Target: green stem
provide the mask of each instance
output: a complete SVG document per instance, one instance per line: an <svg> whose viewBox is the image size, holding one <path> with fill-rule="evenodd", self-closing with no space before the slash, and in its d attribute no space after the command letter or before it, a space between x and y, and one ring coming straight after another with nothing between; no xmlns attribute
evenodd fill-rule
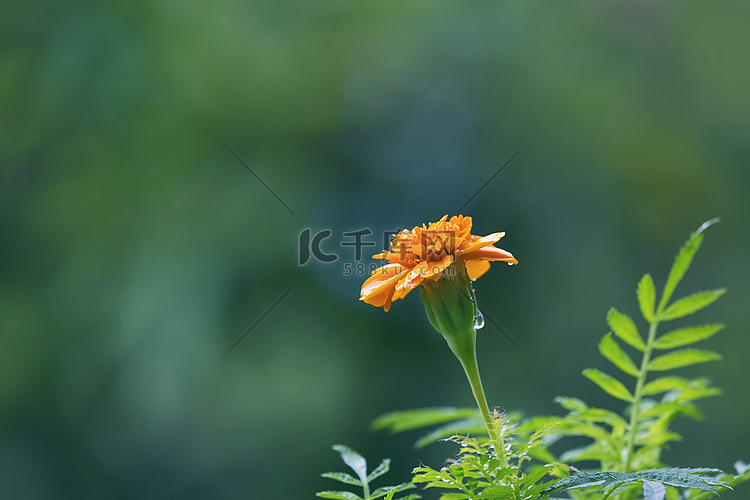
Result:
<svg viewBox="0 0 750 500"><path fill-rule="evenodd" d="M471 352L471 355L465 355L469 353L464 352L465 356L459 356L462 365L471 387L475 399L485 424L489 437L495 448L496 453L504 469L508 464L503 439L501 434L497 428L489 408L480 377L475 347Z"/></svg>
<svg viewBox="0 0 750 500"><path fill-rule="evenodd" d="M469 276L461 259L451 265L451 272L445 271L439 281L427 280L422 282L420 294L425 305L425 310L431 324L445 339L451 350L460 362L465 372L484 422L491 442L503 467L507 467L508 463L501 434L491 415L479 374L476 350L476 318L479 313L476 304L476 300Z"/></svg>
<svg viewBox="0 0 750 500"><path fill-rule="evenodd" d="M363 481L363 500L371 500L369 484L366 480L364 483Z"/></svg>
<svg viewBox="0 0 750 500"><path fill-rule="evenodd" d="M643 393L643 389L647 377L648 367L653 349L659 322L658 315L650 325L648 336L636 385L632 410L630 421L630 431L627 450L626 449L624 471L627 473L631 472L632 461L635 449L637 433L638 420Z"/></svg>

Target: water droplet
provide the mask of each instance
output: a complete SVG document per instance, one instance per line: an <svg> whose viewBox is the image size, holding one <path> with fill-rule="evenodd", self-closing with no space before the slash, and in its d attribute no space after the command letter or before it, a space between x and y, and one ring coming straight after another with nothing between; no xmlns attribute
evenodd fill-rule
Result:
<svg viewBox="0 0 750 500"><path fill-rule="evenodd" d="M484 327L485 323L485 322L484 318L480 310L478 308L476 314L474 317L474 327L476 330L480 329Z"/></svg>
<svg viewBox="0 0 750 500"><path fill-rule="evenodd" d="M508 262L507 264L508 266L512 266L515 264L512 262Z"/></svg>

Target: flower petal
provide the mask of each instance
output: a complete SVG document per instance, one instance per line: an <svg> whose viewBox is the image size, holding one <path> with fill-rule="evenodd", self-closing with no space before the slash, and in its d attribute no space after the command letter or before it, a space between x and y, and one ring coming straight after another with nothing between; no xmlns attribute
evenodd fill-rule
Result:
<svg viewBox="0 0 750 500"><path fill-rule="evenodd" d="M469 236L471 231L473 222L471 217L465 217L461 215L457 216L453 216L448 222L459 227L458 239L462 240Z"/></svg>
<svg viewBox="0 0 750 500"><path fill-rule="evenodd" d="M417 276L416 278L407 281L408 275L399 281L396 285L393 296L392 295L392 300L397 300L403 298L411 292L415 288L419 286L423 280L422 276Z"/></svg>
<svg viewBox="0 0 750 500"><path fill-rule="evenodd" d="M467 239L468 245L464 248L460 249L455 253L458 255L464 255L468 253L472 252L480 248L493 244L501 239L505 234L504 232L497 232L483 237L479 237L473 236L473 238L477 238L472 240L472 236Z"/></svg>
<svg viewBox="0 0 750 500"><path fill-rule="evenodd" d="M472 252L463 254L462 258L466 260L480 260L478 259L493 261L501 261L513 264L517 264L518 262L510 252L493 246L485 246Z"/></svg>
<svg viewBox="0 0 750 500"><path fill-rule="evenodd" d="M452 264L455 260L455 255L449 254L443 257L440 261L427 263L428 265L420 273L423 277L428 278L436 277L442 274L443 271Z"/></svg>
<svg viewBox="0 0 750 500"><path fill-rule="evenodd" d="M374 271L372 275L362 284L360 300L377 307L383 307L386 312L389 310L396 284L410 270L398 264L388 264Z"/></svg>
<svg viewBox="0 0 750 500"><path fill-rule="evenodd" d="M395 286L396 291L394 297L401 298L407 294L413 289L421 283L423 279L433 279L441 275L444 270L452 264L455 259L453 255L447 255L439 261L435 262L422 262L414 266Z"/></svg>
<svg viewBox="0 0 750 500"><path fill-rule="evenodd" d="M488 271L490 267L489 261L485 260L469 260L465 262L465 266L471 280L476 280Z"/></svg>
<svg viewBox="0 0 750 500"><path fill-rule="evenodd" d="M428 262L423 262L416 265L409 274L409 277L414 277L419 276L423 278L430 278L438 276L442 273L444 269L451 265L455 259L454 255L448 254L443 257L440 261Z"/></svg>

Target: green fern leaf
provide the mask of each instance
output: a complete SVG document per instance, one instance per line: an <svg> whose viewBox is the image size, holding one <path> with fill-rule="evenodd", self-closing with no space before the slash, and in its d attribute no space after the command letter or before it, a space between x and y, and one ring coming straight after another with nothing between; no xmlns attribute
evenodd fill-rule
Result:
<svg viewBox="0 0 750 500"><path fill-rule="evenodd" d="M346 491L332 491L329 490L325 491L317 492L315 496L322 498L340 500L362 500L362 497L350 492Z"/></svg>
<svg viewBox="0 0 750 500"><path fill-rule="evenodd" d="M559 396L554 399L554 402L561 406L564 409L570 411L583 411L589 408L587 404L583 401L577 398L564 396Z"/></svg>
<svg viewBox="0 0 750 500"><path fill-rule="evenodd" d="M367 483L367 466L366 459L358 453L345 445L338 444L331 447L341 455L341 460L352 469L363 483Z"/></svg>
<svg viewBox="0 0 750 500"><path fill-rule="evenodd" d="M632 474L640 478L659 482L663 484L678 487L703 490L715 492L715 487L726 487L728 483L701 474L709 474L723 473L721 470L712 468L661 468L642 471Z"/></svg>
<svg viewBox="0 0 750 500"><path fill-rule="evenodd" d="M658 427L667 426L671 419L678 415L682 415L697 420L703 420L703 413L694 405L689 402L680 402L678 397L678 401L669 401L656 404L640 412L638 416L642 419L656 419L663 424ZM650 432L658 432L654 423Z"/></svg>
<svg viewBox="0 0 750 500"><path fill-rule="evenodd" d="M680 318L696 312L706 307L711 304L723 295L727 289L717 289L699 292L677 300L668 307L660 316L660 320L665 321Z"/></svg>
<svg viewBox="0 0 750 500"><path fill-rule="evenodd" d="M391 432L396 433L448 422L465 418L478 416L478 412L476 408L433 407L421 409L390 412L379 417L371 423L372 430L378 430L389 429Z"/></svg>
<svg viewBox="0 0 750 500"><path fill-rule="evenodd" d="M633 396L620 381L609 375L596 369L590 368L583 371L583 375L596 384L606 392L612 396L627 402L633 402Z"/></svg>
<svg viewBox="0 0 750 500"><path fill-rule="evenodd" d="M669 349L692 344L711 337L723 329L725 325L719 324L707 324L704 325L688 327L675 330L668 332L657 339L653 346L658 349Z"/></svg>
<svg viewBox="0 0 750 500"><path fill-rule="evenodd" d="M671 297L676 287L683 278L691 263L695 254L700 246L703 239L703 232L709 227L721 219L715 218L704 223L694 232L690 236L678 253L669 274L664 289L658 310L661 311L665 308Z"/></svg>
<svg viewBox="0 0 750 500"><path fill-rule="evenodd" d="M394 495L398 492L416 488L415 484L409 483L405 483L395 486L391 486L383 487L379 488L372 492L370 496L373 500L378 498L383 497L387 500L390 498L392 499ZM413 496L411 494L409 497L405 497L400 500L407 500L405 499ZM417 494L415 498L420 498Z"/></svg>
<svg viewBox="0 0 750 500"><path fill-rule="evenodd" d="M649 365L649 370L656 371L664 371L720 359L723 357L716 352L696 349L692 349L688 348L671 352L667 354L654 358Z"/></svg>
<svg viewBox="0 0 750 500"><path fill-rule="evenodd" d="M719 478L724 481L729 485L726 487L730 488L749 480L750 480L750 467L742 461L737 461L734 465L737 475L725 474ZM712 492L705 492L701 491L692 496L691 495L691 500L704 500L712 496Z"/></svg>
<svg viewBox="0 0 750 500"><path fill-rule="evenodd" d="M641 471L633 473L609 472L585 472L561 479L546 491L552 491L557 489L568 490L595 486L599 486L602 491L612 488L621 487L633 483L648 481L671 486L716 492L715 487L728 487L727 482L702 475L702 474L721 472L717 469L696 468L692 469L670 468L660 468Z"/></svg>
<svg viewBox="0 0 750 500"><path fill-rule="evenodd" d="M353 485L361 487L364 484L360 480L355 478L349 474L341 472L328 472L326 473L322 473L321 477L333 479L342 483L347 484Z"/></svg>
<svg viewBox="0 0 750 500"><path fill-rule="evenodd" d="M624 372L635 377L638 377L639 371L635 364L628 355L628 354L624 352L613 338L610 332L601 339L599 346L600 353L617 367Z"/></svg>
<svg viewBox="0 0 750 500"><path fill-rule="evenodd" d="M516 497L512 487L500 485L496 485L485 489L477 496L473 498L480 500L514 500ZM445 495L440 498L447 500L450 498L472 498L467 496L461 497L446 497Z"/></svg>
<svg viewBox="0 0 750 500"><path fill-rule="evenodd" d="M695 401L695 400L707 397L718 396L722 394L722 389L715 387L711 387L707 384L691 384L690 387L679 392L679 395L675 396L675 401L682 403Z"/></svg>
<svg viewBox="0 0 750 500"><path fill-rule="evenodd" d="M650 323L654 321L655 307L655 301L656 293L653 280L650 274L645 274L637 285L637 296L642 315Z"/></svg>
<svg viewBox="0 0 750 500"><path fill-rule="evenodd" d="M368 483L388 472L390 468L390 459L387 458L382 460L380 464L368 475L366 479L367 483Z"/></svg>
<svg viewBox="0 0 750 500"><path fill-rule="evenodd" d="M635 324L630 317L618 311L614 308L611 308L607 315L607 320L610 327L615 334L623 341L641 351L645 351L645 345L643 339L639 333Z"/></svg>
<svg viewBox="0 0 750 500"><path fill-rule="evenodd" d="M644 386L643 391L643 395L653 395L676 390L683 390L689 388L689 380L681 377L671 376L667 377L662 377L655 379Z"/></svg>
<svg viewBox="0 0 750 500"><path fill-rule="evenodd" d="M544 477L548 472L548 466L539 466L534 468L527 474L523 477L522 482L524 484L528 484L532 485Z"/></svg>

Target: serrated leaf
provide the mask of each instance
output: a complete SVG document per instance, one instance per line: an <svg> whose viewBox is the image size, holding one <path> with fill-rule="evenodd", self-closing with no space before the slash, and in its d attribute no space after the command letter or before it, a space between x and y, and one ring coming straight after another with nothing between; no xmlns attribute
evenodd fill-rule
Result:
<svg viewBox="0 0 750 500"><path fill-rule="evenodd" d="M649 365L649 370L656 371L664 371L716 360L721 359L721 355L715 352L696 349L682 349L654 358Z"/></svg>
<svg viewBox="0 0 750 500"><path fill-rule="evenodd" d="M548 472L548 467L544 466L537 466L531 470L523 477L522 482L524 484L528 484L530 487L545 476Z"/></svg>
<svg viewBox="0 0 750 500"><path fill-rule="evenodd" d="M640 418L644 419L655 418L665 419L672 418L677 415L683 415L696 420L702 420L703 414L698 410L696 406L692 404L687 404L677 401L669 401L665 403L659 403L639 413Z"/></svg>
<svg viewBox="0 0 750 500"><path fill-rule="evenodd" d="M435 407L421 409L390 412L379 417L372 422L371 426L373 430L389 429L391 432L395 433L452 421L477 416L479 411L475 408Z"/></svg>
<svg viewBox="0 0 750 500"><path fill-rule="evenodd" d="M723 324L706 324L678 329L668 332L656 339L654 347L658 349L668 349L685 346L709 338L725 328Z"/></svg>
<svg viewBox="0 0 750 500"><path fill-rule="evenodd" d="M351 492L345 491L333 491L329 490L327 491L316 492L316 496L321 498L341 500L361 500L363 498Z"/></svg>
<svg viewBox="0 0 750 500"><path fill-rule="evenodd" d="M718 487L731 489L736 486L746 481L750 480L750 466L742 461L737 461L734 465L737 474L723 474L718 478L726 483L723 485L718 485ZM691 495L691 500L704 500L713 496L708 492L698 492L695 496Z"/></svg>
<svg viewBox="0 0 750 500"><path fill-rule="evenodd" d="M463 493L443 493L440 498L440 500L466 500L471 498L470 496Z"/></svg>
<svg viewBox="0 0 750 500"><path fill-rule="evenodd" d="M659 306L659 311L663 310L670 299L676 287L683 278L691 263L695 254L699 248L703 239L703 232L710 226L719 221L717 217L704 223L695 231L690 235L688 239L679 251L675 259L667 279Z"/></svg>
<svg viewBox="0 0 750 500"><path fill-rule="evenodd" d="M726 486L726 482L702 475L700 474L709 474L722 473L720 469L706 468L662 468L640 471L633 474L642 479L657 481L663 484L678 487L697 489L705 490L715 492L714 486Z"/></svg>
<svg viewBox="0 0 750 500"><path fill-rule="evenodd" d="M609 412L603 409L594 408L577 415L569 415L568 417L582 422L591 429L602 429L604 432L604 438L607 442L611 443L623 434L628 425L626 421L621 417L613 412ZM591 425L593 424L604 424L602 425ZM610 429L605 428L607 425Z"/></svg>
<svg viewBox="0 0 750 500"><path fill-rule="evenodd" d="M381 476L389 471L390 463L390 459L387 458L382 460L380 464L372 471L369 474L366 479L367 483L368 483Z"/></svg>
<svg viewBox="0 0 750 500"><path fill-rule="evenodd" d="M547 434L553 431L561 422L560 418L555 417L551 418L546 418L536 429L530 438L527 446L533 446L534 443L541 439Z"/></svg>
<svg viewBox="0 0 750 500"><path fill-rule="evenodd" d="M495 485L487 488L483 490L479 496L473 497L479 500L512 500L516 498L515 494L512 488L508 486L500 485ZM446 497L442 496L441 500Z"/></svg>
<svg viewBox="0 0 750 500"><path fill-rule="evenodd" d="M654 429L652 428L649 433L645 438L638 440L638 443L645 446L655 446L663 449L663 445L669 442L678 441L682 441L682 436L674 432L664 430Z"/></svg>
<svg viewBox="0 0 750 500"><path fill-rule="evenodd" d="M446 472L441 471L437 471L427 466L420 467L416 467L412 472L413 476L412 483L426 483L425 488L435 487L442 488L452 488L455 484L454 478Z"/></svg>
<svg viewBox="0 0 750 500"><path fill-rule="evenodd" d="M643 492L644 500L664 500L666 493L666 489L664 485L658 482L647 480L643 480Z"/></svg>
<svg viewBox="0 0 750 500"><path fill-rule="evenodd" d="M639 333L635 324L630 317L613 308L608 311L607 320L612 332L625 342L635 348L641 351L645 351L645 345L643 339Z"/></svg>
<svg viewBox="0 0 750 500"><path fill-rule="evenodd" d="M618 380L607 374L596 369L590 368L583 371L583 375L596 384L606 392L612 396L627 402L633 402L633 397L626 387Z"/></svg>
<svg viewBox="0 0 750 500"><path fill-rule="evenodd" d="M591 407L574 415L576 419L583 420L589 422L604 423L610 426L614 429L627 427L627 422L622 417L612 411L600 408Z"/></svg>
<svg viewBox="0 0 750 500"><path fill-rule="evenodd" d="M356 474L363 483L367 483L367 464L365 458L352 449L344 445L338 444L331 447L340 454L342 459Z"/></svg>
<svg viewBox="0 0 750 500"><path fill-rule="evenodd" d="M684 378L671 376L672 377L660 377L646 384L643 389L643 394L648 396L670 391L687 389L689 385L689 380Z"/></svg>
<svg viewBox="0 0 750 500"><path fill-rule="evenodd" d="M561 406L564 409L571 411L582 411L588 408L588 405L583 401L577 398L571 397L562 396L554 397L554 402Z"/></svg>
<svg viewBox="0 0 750 500"><path fill-rule="evenodd" d="M612 337L612 333L609 333L603 337L599 344L599 349L600 353L617 367L624 372L635 377L639 377L639 370L629 356L622 349Z"/></svg>
<svg viewBox="0 0 750 500"><path fill-rule="evenodd" d="M555 479L544 482L541 482L536 484L524 492L525 495L524 498L534 499L539 498L539 493L545 490L554 483L557 481Z"/></svg>
<svg viewBox="0 0 750 500"><path fill-rule="evenodd" d="M611 474L621 474L623 473L601 472L583 472L566 477L561 479L556 482L549 488L544 491L550 491L560 489L563 491L568 490L588 487L593 486L598 486L604 483Z"/></svg>
<svg viewBox="0 0 750 500"><path fill-rule="evenodd" d="M722 390L719 388L710 386L710 382L706 379L695 379L690 381L688 387L670 392L664 396L664 401L673 400L682 404L706 397L717 396L721 394Z"/></svg>
<svg viewBox="0 0 750 500"><path fill-rule="evenodd" d="M653 280L650 274L645 274L637 285L637 296L642 315L650 323L654 321L655 307L655 301L656 293Z"/></svg>
<svg viewBox="0 0 750 500"><path fill-rule="evenodd" d="M652 395L667 392L667 394L663 397L662 404L675 401L679 403L689 402L698 399L721 394L721 389L710 386L710 380L703 378L699 378L690 380L679 377L662 377L654 380L644 386L644 395Z"/></svg>
<svg viewBox="0 0 750 500"><path fill-rule="evenodd" d="M349 474L341 472L329 472L325 473L321 473L321 477L332 479L343 483L357 486L361 487L363 484L360 480L355 478Z"/></svg>
<svg viewBox="0 0 750 500"><path fill-rule="evenodd" d="M682 468L662 468L641 471L633 473L609 472L583 472L559 480L545 491L550 491L558 489L567 490L592 486L601 486L601 490L625 485L636 482L652 481L671 486L704 490L715 492L715 486L726 487L728 483L700 474L722 472L716 469L697 468L693 469Z"/></svg>
<svg viewBox="0 0 750 500"><path fill-rule="evenodd" d="M717 289L715 290L708 290L696 293L679 299L670 305L660 316L660 320L665 321L680 318L696 312L706 307L711 304L723 295L727 289Z"/></svg>
<svg viewBox="0 0 750 500"><path fill-rule="evenodd" d="M404 483L396 486L392 486L382 487L377 489L371 493L370 498L375 499L385 496L385 499L392 498L398 492L404 491L416 488L415 484L409 483Z"/></svg>

